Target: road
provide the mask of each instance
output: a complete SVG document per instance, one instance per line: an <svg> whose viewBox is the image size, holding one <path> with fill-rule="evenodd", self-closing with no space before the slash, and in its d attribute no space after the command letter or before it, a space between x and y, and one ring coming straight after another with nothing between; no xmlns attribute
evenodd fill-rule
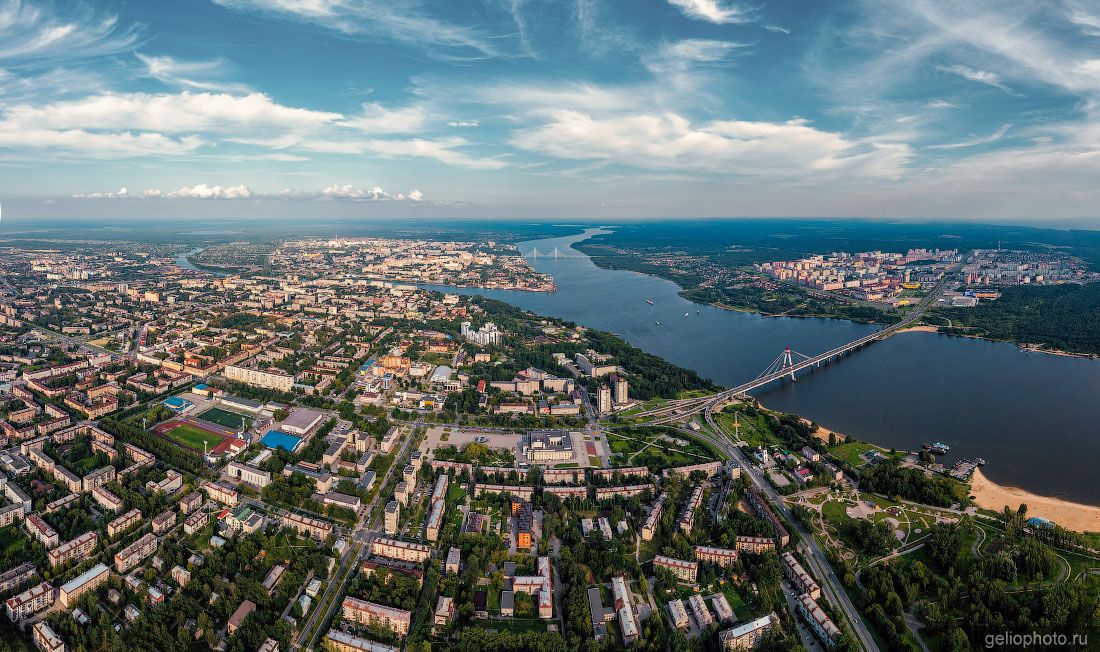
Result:
<svg viewBox="0 0 1100 652"><path fill-rule="evenodd" d="M403 469L404 465L397 462L407 457L409 448L416 439L416 428L413 428L406 437L401 449L388 469L385 477L380 481L379 490L372 501L361 510L361 516L349 536L349 545L343 556L336 572L302 629L298 639L291 649L298 650L304 647L312 648L322 633L321 628L332 616L336 609L341 607L343 596L350 580L357 572L359 564L369 550L371 542L378 536L376 526L381 514L374 516L375 507L387 488L391 477L399 467Z"/></svg>
<svg viewBox="0 0 1100 652"><path fill-rule="evenodd" d="M808 562L814 575L823 579L822 588L832 605L844 612L849 628L864 649L870 652L877 652L878 648L855 606L845 591L823 552L810 533L796 519L770 484L760 476L755 467L744 456L714 420L709 405L704 413L706 422L712 432L719 433L717 437L705 431L696 432L685 429L680 429L685 433L702 439L736 462L757 489L787 521L800 538L802 543L800 548Z"/></svg>

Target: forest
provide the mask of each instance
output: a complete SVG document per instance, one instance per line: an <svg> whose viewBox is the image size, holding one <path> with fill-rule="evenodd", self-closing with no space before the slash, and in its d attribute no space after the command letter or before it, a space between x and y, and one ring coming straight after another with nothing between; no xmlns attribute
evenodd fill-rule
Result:
<svg viewBox="0 0 1100 652"><path fill-rule="evenodd" d="M860 471L860 486L862 490L941 507L948 507L955 503L961 503L966 501L965 487L944 477L928 475L922 470L901 466L897 460L891 459Z"/></svg>
<svg viewBox="0 0 1100 652"><path fill-rule="evenodd" d="M1041 286L1016 286L1003 289L1001 297L994 301L983 301L973 308L950 308L937 310L935 314L949 319L951 324L940 328L948 334L977 335L992 339L1039 345L1054 350L1093 355L1100 354L1100 282L1081 285L1073 284Z"/></svg>

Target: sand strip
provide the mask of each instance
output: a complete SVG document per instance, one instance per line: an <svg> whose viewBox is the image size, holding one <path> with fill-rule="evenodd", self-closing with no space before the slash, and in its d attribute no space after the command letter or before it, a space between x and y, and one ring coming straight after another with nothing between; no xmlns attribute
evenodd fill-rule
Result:
<svg viewBox="0 0 1100 652"><path fill-rule="evenodd" d="M1027 504L1027 516L1036 516L1052 521L1062 527L1081 532L1100 532L1100 507L1070 502L1059 498L1038 495L1019 488L999 485L986 478L978 468L971 478L971 493L980 507L1000 512L1006 505L1015 511L1021 504Z"/></svg>

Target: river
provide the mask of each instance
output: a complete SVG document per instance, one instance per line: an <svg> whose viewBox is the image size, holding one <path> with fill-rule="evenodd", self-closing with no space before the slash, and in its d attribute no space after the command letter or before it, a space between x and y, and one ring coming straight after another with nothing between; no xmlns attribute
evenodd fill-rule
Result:
<svg viewBox="0 0 1100 652"><path fill-rule="evenodd" d="M912 450L929 441L943 441L951 446L951 458L984 457L989 463L984 472L992 481L1070 500L1100 505L1100 487L1091 465L1100 457L1100 361L1020 351L1015 345L911 331L861 349L841 361L802 376L795 383L774 384L753 393L767 406L809 417L827 428L887 447ZM841 320L765 317L695 304L679 296L679 288L670 281L634 272L603 269L569 245L605 231L587 228L581 235L521 242L518 246L538 271L552 275L560 289L556 293L444 288L437 289L496 298L528 310L615 333L632 344L730 387L754 378L787 347L811 356L879 328Z"/></svg>
<svg viewBox="0 0 1100 652"><path fill-rule="evenodd" d="M204 247L199 247L183 253L175 257L175 263L181 268L195 271L204 272L216 276L223 277L231 275L229 272L215 270L213 269L205 269L197 266L190 261L189 257L197 255L205 249Z"/></svg>

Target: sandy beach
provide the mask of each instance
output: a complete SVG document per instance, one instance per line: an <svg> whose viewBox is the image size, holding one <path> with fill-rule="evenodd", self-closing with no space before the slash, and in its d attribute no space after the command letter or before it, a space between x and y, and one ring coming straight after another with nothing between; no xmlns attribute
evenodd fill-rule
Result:
<svg viewBox="0 0 1100 652"><path fill-rule="evenodd" d="M971 493L980 507L1000 512L1006 505L1012 509L1018 508L1020 504L1027 504L1028 516L1036 516L1050 520L1067 529L1083 532L1089 531L1093 532L1100 531L1100 506L1080 504L1053 497L1037 495L1018 488L999 485L986 478L978 468L971 478Z"/></svg>
<svg viewBox="0 0 1100 652"><path fill-rule="evenodd" d="M830 434L835 434L837 442L843 443L847 440L847 436L841 433L829 429L818 424L818 429L814 432L814 436L827 443L828 443Z"/></svg>
<svg viewBox="0 0 1100 652"><path fill-rule="evenodd" d="M899 333L916 332L928 332L935 333L939 332L938 328L934 326L924 325L919 325L915 326L911 326L907 328L898 331Z"/></svg>

